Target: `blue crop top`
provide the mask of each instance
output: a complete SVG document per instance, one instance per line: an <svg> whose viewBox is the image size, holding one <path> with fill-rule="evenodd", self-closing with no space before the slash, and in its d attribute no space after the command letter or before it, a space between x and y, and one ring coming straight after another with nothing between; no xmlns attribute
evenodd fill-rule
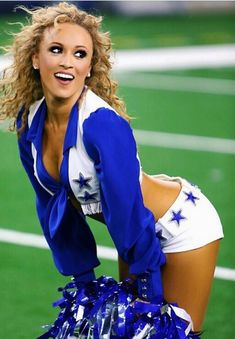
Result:
<svg viewBox="0 0 235 339"><path fill-rule="evenodd" d="M60 182L53 179L45 169L42 159L42 138L46 107L44 98L31 105L26 127L18 140L19 150L22 162L36 193L36 206L38 215L44 235L51 250L55 264L60 273L67 275L73 275L82 281L94 279L94 268L100 263L97 257L95 240L84 215L102 212L109 232L113 240L119 255L129 265L130 273L136 274L140 294L150 299L162 296L162 289L160 269L165 262L165 257L161 250L159 241L155 232L155 221L151 212L144 206L142 196L140 184L140 164L138 159L136 145L130 125L105 102L89 89L84 93L81 105L75 104L71 111L64 142L63 151L63 158L60 170ZM76 210L69 198L71 192L81 204L82 211ZM21 114L19 113L17 121L17 127L21 127Z"/></svg>

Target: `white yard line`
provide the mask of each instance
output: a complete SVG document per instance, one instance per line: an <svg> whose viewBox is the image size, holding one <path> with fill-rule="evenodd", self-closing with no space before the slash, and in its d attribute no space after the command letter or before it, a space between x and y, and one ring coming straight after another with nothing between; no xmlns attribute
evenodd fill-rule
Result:
<svg viewBox="0 0 235 339"><path fill-rule="evenodd" d="M129 71L152 70L162 70L185 69L199 68L222 67L235 66L235 44L224 44L222 45L212 45L190 46L146 49L132 50L116 50L113 59L113 65L114 71ZM11 64L11 60L9 57L0 56L0 70Z"/></svg>
<svg viewBox="0 0 235 339"><path fill-rule="evenodd" d="M40 235L35 234L16 231L8 229L0 228L0 242L4 242L19 245L27 246L37 248L45 249L49 249L48 245L44 237ZM101 258L112 260L117 260L117 251L112 248L98 245L97 248L98 256Z"/></svg>
<svg viewBox="0 0 235 339"><path fill-rule="evenodd" d="M12 61L11 57L5 56L0 55L0 71L1 71L7 67L10 66L10 65Z"/></svg>
<svg viewBox="0 0 235 339"><path fill-rule="evenodd" d="M114 71L128 71L151 70L164 70L183 69L202 68L235 66L235 44L225 44L223 45L209 45L193 46L175 47L151 49L129 50L120 50L116 52L114 60Z"/></svg>
<svg viewBox="0 0 235 339"><path fill-rule="evenodd" d="M231 139L227 139L201 136L189 135L169 133L153 131L138 130L134 130L135 137L137 142L137 144L141 145L159 147L169 148L176 149L183 149L196 151L200 151L220 153L231 154L235 154L235 140Z"/></svg>
<svg viewBox="0 0 235 339"><path fill-rule="evenodd" d="M215 273L215 277L221 279L226 280L235 281L235 269L228 268L222 267L216 267Z"/></svg>
<svg viewBox="0 0 235 339"><path fill-rule="evenodd" d="M150 74L145 74L126 72L121 73L117 73L116 77L120 84L120 86L127 87L146 89L164 90L190 92L196 92L209 94L222 95L235 95L235 80L217 79L194 77L189 77L166 75Z"/></svg>
<svg viewBox="0 0 235 339"><path fill-rule="evenodd" d="M17 231L6 229L0 228L0 242L2 242L19 245L32 247L35 248L49 249L47 244L43 236L29 233L25 233ZM117 261L117 254L116 250L112 248L98 245L97 249L98 253L98 257L104 259L113 261ZM216 267L215 278L226 280L235 281L235 269L220 267Z"/></svg>
<svg viewBox="0 0 235 339"><path fill-rule="evenodd" d="M170 149L181 149L195 151L200 151L217 153L228 154L235 154L235 140L229 139L210 137L191 135L162 132L154 131L140 130L135 129L134 134L138 145L157 147L162 147ZM0 131L7 132L7 124L0 124Z"/></svg>

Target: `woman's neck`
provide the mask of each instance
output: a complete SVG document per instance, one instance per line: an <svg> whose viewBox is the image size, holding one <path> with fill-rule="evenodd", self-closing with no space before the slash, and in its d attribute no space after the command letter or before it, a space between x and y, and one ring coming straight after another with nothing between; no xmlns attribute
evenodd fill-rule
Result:
<svg viewBox="0 0 235 339"><path fill-rule="evenodd" d="M67 124L71 110L73 105L65 102L59 101L61 102L55 101L57 102L48 102L47 100L47 115L46 120L47 122L55 127L59 127L65 124Z"/></svg>
<svg viewBox="0 0 235 339"><path fill-rule="evenodd" d="M84 87L79 95L75 95L74 97L67 99L51 97L46 95L45 96L47 107L47 114L46 121L50 124L51 124L56 128L57 126L57 128L61 126L67 125L69 118L70 113L75 103L79 101L79 100L83 98L85 91L85 87Z"/></svg>
<svg viewBox="0 0 235 339"><path fill-rule="evenodd" d="M46 118L45 122L50 126L56 131L62 127L63 128L68 125L67 124L69 119L70 113L73 107L80 97L78 96L69 99L53 98L48 98L46 95L45 98L47 107L47 111Z"/></svg>
<svg viewBox="0 0 235 339"><path fill-rule="evenodd" d="M58 98L52 97L45 95L45 98L47 106L47 114L46 121L50 124L54 125L54 127L58 127L63 126L68 123L70 113L74 104L80 100L81 96L84 91L82 91L81 94L68 99Z"/></svg>

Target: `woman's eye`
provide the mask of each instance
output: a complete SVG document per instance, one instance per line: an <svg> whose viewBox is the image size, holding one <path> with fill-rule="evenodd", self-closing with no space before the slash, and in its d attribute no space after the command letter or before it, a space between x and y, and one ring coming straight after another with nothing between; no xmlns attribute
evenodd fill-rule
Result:
<svg viewBox="0 0 235 339"><path fill-rule="evenodd" d="M79 50L75 52L75 56L79 58L82 58L86 57L87 53L87 52L83 50Z"/></svg>
<svg viewBox="0 0 235 339"><path fill-rule="evenodd" d="M62 48L57 46L53 46L50 48L50 52L55 53L53 54L57 54L61 52L62 50Z"/></svg>

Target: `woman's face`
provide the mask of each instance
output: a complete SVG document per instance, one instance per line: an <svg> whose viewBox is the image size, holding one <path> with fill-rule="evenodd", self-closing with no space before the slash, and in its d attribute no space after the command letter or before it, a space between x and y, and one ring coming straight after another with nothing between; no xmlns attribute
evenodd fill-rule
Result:
<svg viewBox="0 0 235 339"><path fill-rule="evenodd" d="M39 52L32 56L33 65L39 69L42 86L45 97L49 100L60 100L62 99L74 103L81 92L85 82L85 80L91 69L91 62L93 51L93 46L92 39L88 31L82 27L76 24L66 23L62 23L56 27L49 27L44 31L42 39L39 46Z"/></svg>

